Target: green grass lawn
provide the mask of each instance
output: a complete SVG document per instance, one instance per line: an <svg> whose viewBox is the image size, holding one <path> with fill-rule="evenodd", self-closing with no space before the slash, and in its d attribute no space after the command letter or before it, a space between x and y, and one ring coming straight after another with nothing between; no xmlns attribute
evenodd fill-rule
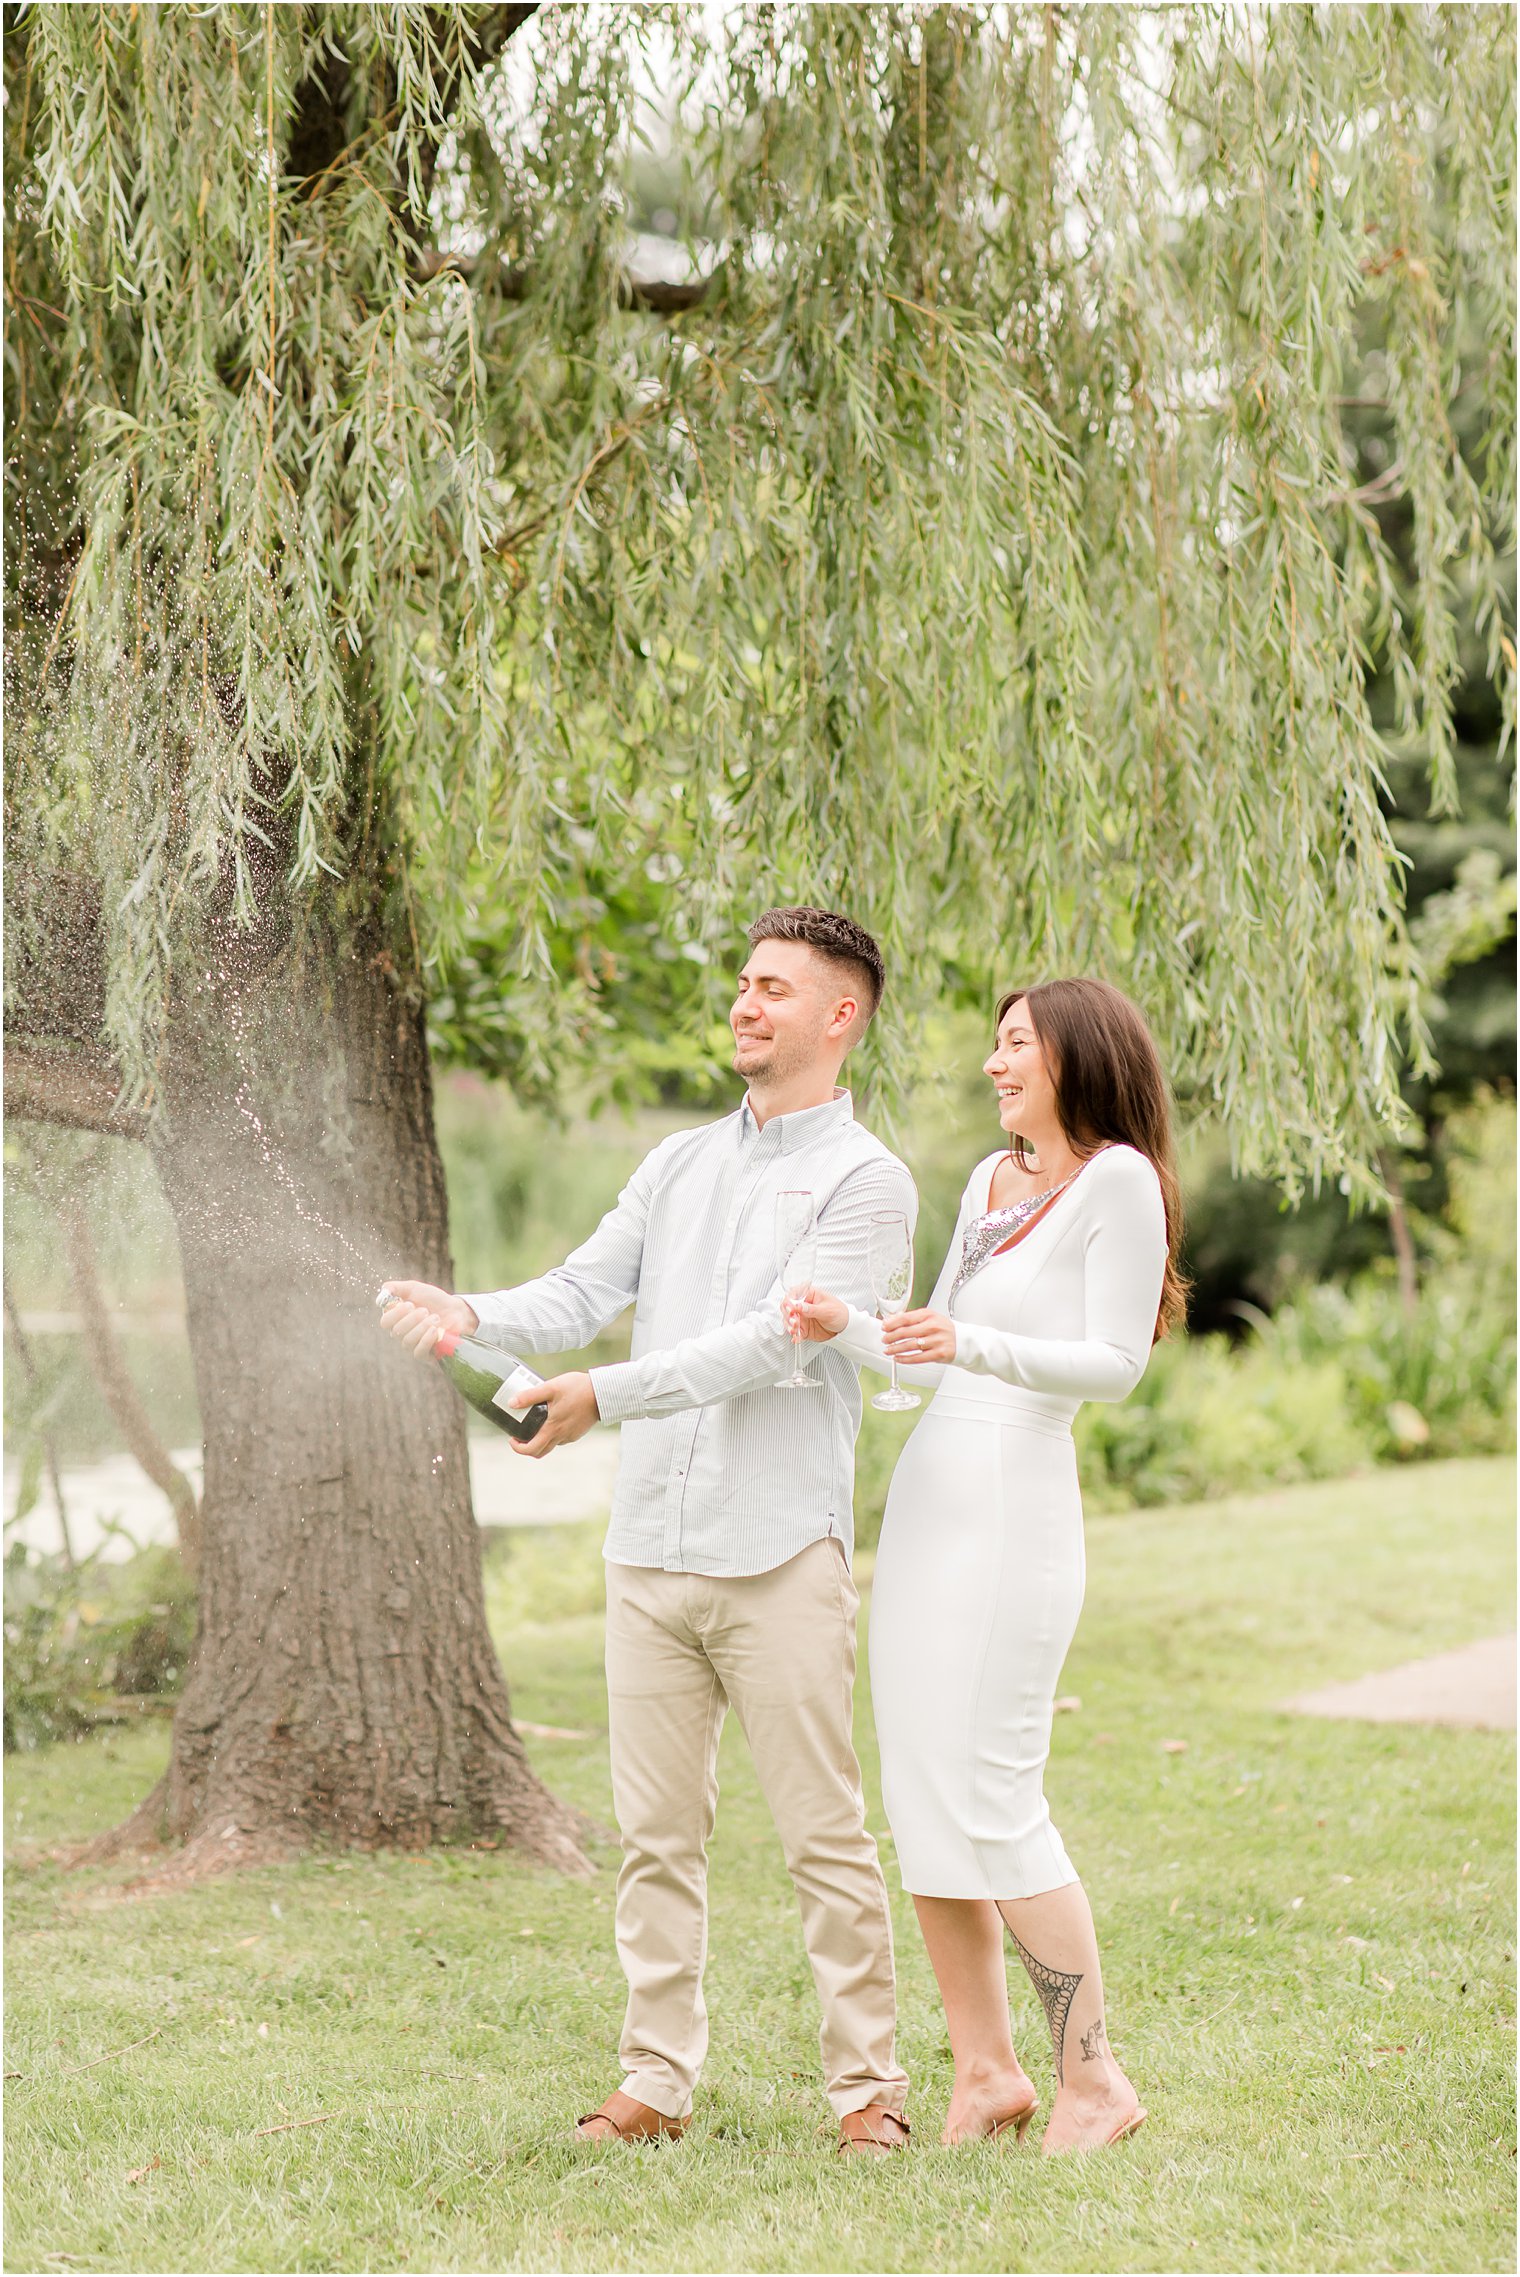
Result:
<svg viewBox="0 0 1520 2277"><path fill-rule="evenodd" d="M119 1902L112 1876L13 1864L9 1893L6 2267L30 2270L1487 2270L1513 2267L1512 1740L1504 1735L1289 1719L1283 1696L1500 1631L1513 1621L1513 1467L1494 1459L1091 1522L1088 1607L1064 1683L1082 1707L1058 1718L1048 1792L1100 1921L1113 2038L1152 2115L1133 2144L1085 2163L936 2143L951 2078L943 2025L907 1901L896 1894L903 2054L914 2080L915 2148L893 2162L837 2161L819 2081L816 2010L788 1881L737 1730L727 1732L712 1876L712 2058L687 2140L640 2152L575 2149L566 2130L612 2086L623 1989L611 1942L612 1857L592 1884L571 1884L493 1853L312 1860L172 1897ZM548 1781L604 1819L610 1815L598 1622L591 1541L518 1544L491 1583L520 1714L596 1736L534 1744ZM154 1729L10 1761L6 1808L11 1847L81 1835L122 1815L160 1769L166 1736ZM1035 1998L1015 1966L1010 1979L1024 2060L1048 2096L1051 2060ZM875 1756L863 1679L858 1730L877 1828ZM530 1582L553 1569L552 1621Z"/></svg>

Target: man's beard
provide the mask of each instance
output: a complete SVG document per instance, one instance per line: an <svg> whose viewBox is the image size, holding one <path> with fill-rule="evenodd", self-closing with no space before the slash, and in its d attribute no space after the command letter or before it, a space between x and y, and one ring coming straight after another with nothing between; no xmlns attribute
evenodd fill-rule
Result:
<svg viewBox="0 0 1520 2277"><path fill-rule="evenodd" d="M768 1055L764 1062L745 1068L736 1046L733 1064L736 1072L746 1073L750 1084L762 1090L777 1087L812 1065L816 1050L817 1039L792 1035L771 1040Z"/></svg>

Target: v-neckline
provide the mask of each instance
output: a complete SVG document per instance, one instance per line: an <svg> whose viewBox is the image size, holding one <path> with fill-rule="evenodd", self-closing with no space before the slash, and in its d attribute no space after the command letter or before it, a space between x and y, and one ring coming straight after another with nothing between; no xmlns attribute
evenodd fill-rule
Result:
<svg viewBox="0 0 1520 2277"><path fill-rule="evenodd" d="M1027 1239L1046 1218L1049 1206L1076 1183L1091 1163L1112 1147L1109 1142L1084 1159L1063 1183L1036 1199L1047 1207L1037 1208L1023 1225L1017 1228L1008 1242L995 1248L985 1260L985 1265L1009 1255ZM994 1206L991 1202L991 1187L1002 1158L1001 1151L995 1159L989 1172L982 1217L990 1215ZM1017 1207L1016 1203L1000 1207Z"/></svg>

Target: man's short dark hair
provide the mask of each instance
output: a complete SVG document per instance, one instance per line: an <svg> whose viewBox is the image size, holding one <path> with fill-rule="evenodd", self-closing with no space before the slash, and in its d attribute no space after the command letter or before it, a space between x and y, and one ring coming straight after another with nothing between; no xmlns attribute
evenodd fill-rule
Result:
<svg viewBox="0 0 1520 2277"><path fill-rule="evenodd" d="M747 930L751 949L766 940L796 941L806 944L833 961L848 968L863 997L863 1010L867 1021L875 1015L885 987L885 966L880 948L872 936L850 918L838 913L814 907L796 906L771 909L756 919Z"/></svg>

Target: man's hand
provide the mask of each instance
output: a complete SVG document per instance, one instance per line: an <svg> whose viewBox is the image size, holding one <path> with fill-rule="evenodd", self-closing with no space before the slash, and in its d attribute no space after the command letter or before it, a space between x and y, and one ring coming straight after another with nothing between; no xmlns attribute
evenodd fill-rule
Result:
<svg viewBox="0 0 1520 2277"><path fill-rule="evenodd" d="M434 1286L413 1280L391 1279L385 1283L398 1301L387 1306L380 1317L382 1327L404 1344L409 1351L425 1356L431 1353L440 1333L447 1329L464 1336L473 1335L480 1324L473 1308L464 1300Z"/></svg>
<svg viewBox="0 0 1520 2277"><path fill-rule="evenodd" d="M549 1410L548 1417L533 1439L525 1442L512 1441L513 1451L536 1460L561 1445L570 1443L585 1435L600 1419L594 1388L589 1372L571 1372L549 1380L533 1394L533 1404L545 1404Z"/></svg>
<svg viewBox="0 0 1520 2277"><path fill-rule="evenodd" d="M954 1321L925 1307L883 1319L881 1326L883 1344L887 1354L901 1363L930 1362L954 1362L956 1350L956 1334Z"/></svg>
<svg viewBox="0 0 1520 2277"><path fill-rule="evenodd" d="M783 1321L789 1333L803 1341L828 1342L839 1334L848 1323L848 1306L840 1299L811 1284L792 1295L784 1297L782 1305Z"/></svg>

